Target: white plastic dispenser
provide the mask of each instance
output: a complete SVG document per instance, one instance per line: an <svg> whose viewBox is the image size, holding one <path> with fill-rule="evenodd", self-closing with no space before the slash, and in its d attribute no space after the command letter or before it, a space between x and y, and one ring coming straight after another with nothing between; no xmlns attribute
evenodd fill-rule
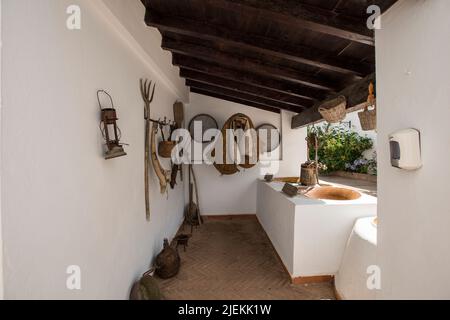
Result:
<svg viewBox="0 0 450 320"><path fill-rule="evenodd" d="M420 132L415 129L404 129L394 133L389 136L390 144L391 162L392 166L400 169L409 170L416 170L422 168L421 149L421 145Z"/></svg>

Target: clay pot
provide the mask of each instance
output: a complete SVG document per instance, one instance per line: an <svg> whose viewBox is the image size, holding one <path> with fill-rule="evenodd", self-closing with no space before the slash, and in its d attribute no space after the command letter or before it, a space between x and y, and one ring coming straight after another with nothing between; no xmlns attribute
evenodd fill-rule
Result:
<svg viewBox="0 0 450 320"><path fill-rule="evenodd" d="M156 282L148 271L141 279L134 284L131 290L130 296L130 300L161 300L162 296L159 288Z"/></svg>
<svg viewBox="0 0 450 320"><path fill-rule="evenodd" d="M156 270L155 272L157 276L163 279L171 278L177 275L179 271L180 265L180 258L177 250L171 247L167 239L164 239L164 248L160 254L156 257L155 266Z"/></svg>

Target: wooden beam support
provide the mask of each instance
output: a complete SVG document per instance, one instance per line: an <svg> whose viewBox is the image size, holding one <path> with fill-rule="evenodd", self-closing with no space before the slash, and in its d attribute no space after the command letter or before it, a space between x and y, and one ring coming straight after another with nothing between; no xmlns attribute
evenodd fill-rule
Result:
<svg viewBox="0 0 450 320"><path fill-rule="evenodd" d="M301 105L307 107L312 107L316 100L293 96L270 89L254 86L247 83L230 80L187 69L180 69L180 76L183 78L217 86L222 88L229 89L244 93L256 95L269 99L296 106Z"/></svg>
<svg viewBox="0 0 450 320"><path fill-rule="evenodd" d="M357 77L361 77L373 72L374 67L368 63L337 57L333 57L331 53L303 46L282 42L278 39L272 39L257 35L243 33L226 27L204 22L171 15L167 16L160 16L150 9L146 9L145 21L148 26L156 27L161 30L198 38L205 40L211 40L233 46L240 49L251 50L255 52L274 56L319 68L324 69L343 74L351 74Z"/></svg>
<svg viewBox="0 0 450 320"><path fill-rule="evenodd" d="M249 15L257 16L264 20L269 20L281 24L287 25L293 28L300 28L333 36L347 40L353 41L367 45L374 46L374 32L366 27L366 20L369 16L359 19L317 7L299 3L298 1L273 0L207 0L210 5L220 9L235 12L235 13L244 12Z"/></svg>
<svg viewBox="0 0 450 320"><path fill-rule="evenodd" d="M301 98L312 98L318 100L322 100L327 96L328 92L326 91L294 84L289 82L276 80L266 77L231 69L226 68L216 64L206 62L195 58L173 54L173 64L183 69L197 71L210 75L230 80L246 83L263 88L270 89Z"/></svg>
<svg viewBox="0 0 450 320"><path fill-rule="evenodd" d="M266 111L267 111L280 114L281 110L280 109L268 107L266 106L251 102L242 100L235 98L222 95L216 93L210 92L195 88L191 88L191 90L190 91L194 93L212 97L215 98L232 102L248 106Z"/></svg>
<svg viewBox="0 0 450 320"><path fill-rule="evenodd" d="M183 41L179 41L165 37L164 36L162 43L162 48L170 51L174 53L195 57L229 67L247 71L252 73L261 74L268 77L289 81L301 84L308 87L311 87L328 91L336 91L336 84L322 80L315 76L312 76L290 68L272 65L248 58L221 52L213 48L193 44Z"/></svg>
<svg viewBox="0 0 450 320"><path fill-rule="evenodd" d="M338 93L334 95L327 98L326 100L316 104L315 106L300 113L292 118L292 123L291 125L292 129L300 128L316 123L320 122L324 120L318 111L320 105L329 100L341 95L345 96L347 99L347 111L350 112L356 111L357 108L364 107L367 100L368 93L368 89L370 82L375 83L375 74L372 74L357 82Z"/></svg>
<svg viewBox="0 0 450 320"><path fill-rule="evenodd" d="M254 95L242 93L231 89L226 89L212 85L206 84L199 82L191 80L186 80L186 85L192 88L194 88L209 92L216 93L225 96L236 98L243 101L253 102L262 105L269 107L274 108L296 112L300 112L306 108L299 106L295 106L286 104Z"/></svg>

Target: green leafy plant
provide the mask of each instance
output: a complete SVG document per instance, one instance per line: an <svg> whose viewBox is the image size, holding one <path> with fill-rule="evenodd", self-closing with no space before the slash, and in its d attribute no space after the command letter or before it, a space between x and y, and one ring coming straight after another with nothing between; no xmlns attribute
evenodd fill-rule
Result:
<svg viewBox="0 0 450 320"><path fill-rule="evenodd" d="M363 153L373 147L373 142L370 138L361 136L357 133L343 126L334 126L327 125L320 127L308 127L308 137L315 135L317 136L319 145L318 152L318 158L322 168L322 172L327 173L338 171L348 171L349 164L354 164L356 160L363 158ZM310 159L315 159L315 152L314 147L310 144L309 151Z"/></svg>

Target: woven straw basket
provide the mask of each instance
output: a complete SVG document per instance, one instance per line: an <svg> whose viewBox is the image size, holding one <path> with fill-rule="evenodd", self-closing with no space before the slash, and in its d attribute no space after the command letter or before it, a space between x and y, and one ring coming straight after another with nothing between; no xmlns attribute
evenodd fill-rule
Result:
<svg viewBox="0 0 450 320"><path fill-rule="evenodd" d="M324 119L329 123L338 123L345 119L346 115L346 108L347 102L345 96L340 96L332 100L326 102L320 106L318 110Z"/></svg>
<svg viewBox="0 0 450 320"><path fill-rule="evenodd" d="M369 106L366 106L365 110L359 113L358 114L360 120L361 126L363 131L367 131L376 130L377 126L376 117L377 119L376 112L376 107L374 104L374 109L370 110L369 111Z"/></svg>

